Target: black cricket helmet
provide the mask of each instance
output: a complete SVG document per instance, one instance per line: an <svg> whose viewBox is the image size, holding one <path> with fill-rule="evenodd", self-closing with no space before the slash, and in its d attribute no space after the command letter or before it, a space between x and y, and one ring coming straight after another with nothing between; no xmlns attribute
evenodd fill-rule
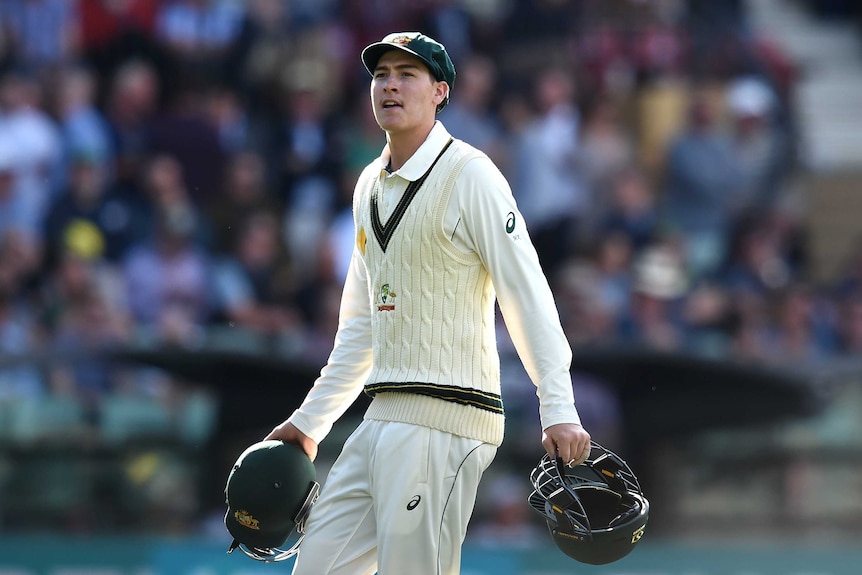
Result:
<svg viewBox="0 0 862 575"><path fill-rule="evenodd" d="M530 505L545 518L554 542L565 554L582 563L598 565L614 562L626 556L633 550L644 534L649 512L649 503L642 491L636 477L624 460L611 451L592 441L590 456L581 464L570 468L564 465L560 458L553 459L546 453L530 475L534 489L529 498Z"/></svg>
<svg viewBox="0 0 862 575"><path fill-rule="evenodd" d="M266 440L251 445L239 457L230 472L225 490L227 509L224 520L227 529L234 539L227 553L238 548L247 556L260 561L269 562L284 560L296 554L305 529L305 522L312 506L319 494L319 484L315 479L316 474L313 464L306 454L297 446L275 440ZM299 537L288 550L281 549L295 529Z"/></svg>

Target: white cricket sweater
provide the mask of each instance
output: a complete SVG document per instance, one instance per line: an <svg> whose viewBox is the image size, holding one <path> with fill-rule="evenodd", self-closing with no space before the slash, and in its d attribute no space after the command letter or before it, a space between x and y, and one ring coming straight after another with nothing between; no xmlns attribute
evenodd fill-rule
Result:
<svg viewBox="0 0 862 575"><path fill-rule="evenodd" d="M400 170L387 175L388 149L360 175L353 201L358 240L345 285L338 328L332 353L318 380L290 421L315 441L321 441L365 386L374 397L365 418L416 423L498 445L503 437L498 360L493 324L494 298L498 301L510 335L528 374L536 386L543 429L558 423L579 423L570 376L571 351L560 324L554 301L508 184L487 156L456 139L441 157L440 153L451 138L439 121L425 142ZM438 157L438 162L408 203L405 199L410 183L419 180ZM371 196L376 188L379 223L372 222Z"/></svg>
<svg viewBox="0 0 862 575"><path fill-rule="evenodd" d="M411 183L386 221L379 219L381 184L375 174L367 178L356 196L354 210L360 236L367 238L358 248L366 267L372 307L373 366L365 390L375 397L365 417L417 424L493 443L503 441L503 409L500 394L499 360L494 327L494 292L489 275L477 253L463 253L444 235L443 220L455 182L466 163L481 156L479 152L462 142L451 140L422 177Z"/></svg>

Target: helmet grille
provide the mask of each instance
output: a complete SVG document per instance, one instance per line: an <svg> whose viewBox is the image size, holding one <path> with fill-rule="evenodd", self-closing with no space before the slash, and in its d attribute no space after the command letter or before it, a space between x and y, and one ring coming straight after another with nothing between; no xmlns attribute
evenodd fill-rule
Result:
<svg viewBox="0 0 862 575"><path fill-rule="evenodd" d="M566 554L580 562L588 564L606 564L617 560L628 554L641 538L649 516L649 505L634 474L625 462L614 453L593 442L591 456L583 463L572 468L564 467L561 461L546 454L532 471L530 479L534 488L529 497L529 505L544 517L556 545Z"/></svg>

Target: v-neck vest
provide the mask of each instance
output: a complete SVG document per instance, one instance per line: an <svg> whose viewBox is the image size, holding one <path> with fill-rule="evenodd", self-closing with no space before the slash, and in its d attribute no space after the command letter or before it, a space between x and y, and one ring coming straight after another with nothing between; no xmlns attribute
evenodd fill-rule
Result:
<svg viewBox="0 0 862 575"><path fill-rule="evenodd" d="M411 184L387 219L375 212L380 176L372 170L365 170L354 200L354 214L359 245L367 273L372 320L373 366L365 390L375 398L365 417L420 424L499 445L502 440L503 412L500 397L500 372L494 324L495 293L488 273L477 254L461 252L444 234L443 222L454 184L466 163L482 154L460 140L453 140L442 152L428 172Z"/></svg>

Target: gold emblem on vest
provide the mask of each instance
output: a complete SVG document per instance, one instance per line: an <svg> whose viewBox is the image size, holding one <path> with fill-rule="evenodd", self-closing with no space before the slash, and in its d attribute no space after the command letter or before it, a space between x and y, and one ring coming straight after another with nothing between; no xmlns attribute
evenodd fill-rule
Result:
<svg viewBox="0 0 862 575"><path fill-rule="evenodd" d="M387 283L382 286L378 294L378 300L377 311L391 311L395 309L395 299L397 296L395 292L390 289L390 285Z"/></svg>

